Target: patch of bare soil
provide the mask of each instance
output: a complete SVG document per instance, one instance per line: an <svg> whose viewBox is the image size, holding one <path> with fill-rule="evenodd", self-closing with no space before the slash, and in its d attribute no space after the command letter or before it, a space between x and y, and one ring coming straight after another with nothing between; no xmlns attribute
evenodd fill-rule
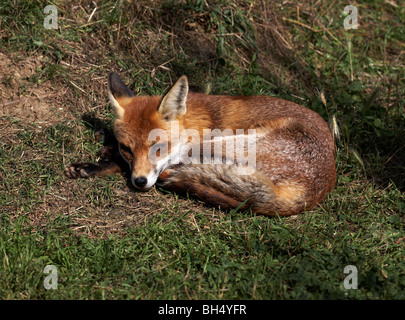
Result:
<svg viewBox="0 0 405 320"><path fill-rule="evenodd" d="M44 200L28 217L33 225L38 229L47 229L52 227L49 222L60 217L68 218L70 229L73 233L79 235L84 235L89 238L106 238L113 234L122 236L126 235L131 227L144 226L150 223L154 216L159 212L163 210L168 211L167 219L170 219L186 212L182 219L187 221L192 225L196 225L194 214L195 210L204 211L206 209L202 203L196 202L191 202L185 199L180 199L171 195L164 195L160 191L153 189L146 193L140 193L128 188L113 189L113 195L111 201L104 201L103 204L97 205L88 201L87 196L87 192L80 192L74 181L61 181L52 186L51 191L45 195Z"/></svg>
<svg viewBox="0 0 405 320"><path fill-rule="evenodd" d="M41 79L36 76L37 72L45 62L42 56L34 56L22 57L15 54L7 54L0 51L0 117L8 116L29 122L34 122L38 124L48 125L60 120L62 114L64 118L69 114L64 110L63 97L69 88L62 88L54 87L49 81L41 83Z"/></svg>

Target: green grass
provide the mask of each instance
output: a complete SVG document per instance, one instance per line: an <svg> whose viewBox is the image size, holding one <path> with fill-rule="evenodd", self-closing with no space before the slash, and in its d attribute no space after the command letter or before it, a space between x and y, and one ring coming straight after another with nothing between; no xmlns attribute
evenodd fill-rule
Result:
<svg viewBox="0 0 405 320"><path fill-rule="evenodd" d="M93 1L56 2L60 17L58 30L45 30L42 25L45 2L3 1L0 5L1 24L0 53L12 60L10 66L0 65L0 86L4 95L0 103L28 99L26 103L7 105L0 119L0 299L405 299L405 199L404 195L405 121L405 86L403 54L405 39L403 28L405 9L374 0L359 6L361 29L344 31L342 13L346 2L338 1L331 7L325 3L301 3L298 17L296 4L269 4L259 1L195 1L119 2L107 0L100 2L90 22ZM152 190L145 194L134 191L123 176L73 181L63 177L64 166L70 162L94 160L101 143L93 141L93 132L104 126L110 126L115 114L107 102L106 77L109 70L117 70L137 94L162 94L181 73L188 75L193 90L215 94L249 95L266 94L298 102L318 112L328 121L335 115L341 131L341 139L337 141L337 162L338 180L335 189L317 209L295 217L275 218L255 216L248 212L225 212L204 206L196 200L178 197L163 190ZM43 286L45 265L56 265L59 275L58 290L46 290ZM358 268L358 290L344 289L344 269L349 264ZM56 97L45 97L51 93L64 93Z"/></svg>
<svg viewBox="0 0 405 320"><path fill-rule="evenodd" d="M403 289L405 265L403 261L403 244L396 242L404 231L398 220L378 212L381 208L371 206L362 215L342 214L332 216L318 213L300 216L296 219L271 219L235 214L223 217L214 222L203 213L193 213L191 222L187 217L189 213L179 213L175 216L167 211L158 212L148 221L148 225L129 229L126 236L101 239L91 239L71 233L69 217L59 216L49 220L43 231L35 230L24 217L17 219L14 223L2 228L1 249L3 260L1 296L10 299L83 299L325 299L365 298L374 299L404 299ZM48 263L57 266L59 274L58 289L46 291L43 287L43 269ZM355 265L359 272L359 290L347 290L343 288L343 270L346 265Z"/></svg>

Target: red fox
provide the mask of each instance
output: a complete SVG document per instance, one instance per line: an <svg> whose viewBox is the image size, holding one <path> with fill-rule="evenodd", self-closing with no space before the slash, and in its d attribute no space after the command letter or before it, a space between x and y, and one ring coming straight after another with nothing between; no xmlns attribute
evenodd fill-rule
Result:
<svg viewBox="0 0 405 320"><path fill-rule="evenodd" d="M78 163L67 166L65 173L68 178L84 178L121 172L125 166L129 166L131 183L138 189L146 191L156 184L177 193L188 193L209 204L228 210L235 208L249 209L258 214L286 216L303 212L317 206L334 187L336 179L334 140L328 126L321 116L309 109L289 101L268 96L223 96L189 92L187 76L181 76L165 96L136 96L122 81L117 73L112 72L108 75L109 97L118 114L114 124L114 140L100 151L105 160L94 163ZM228 142L226 148L214 146L217 141ZM253 154L245 155L253 150Z"/></svg>

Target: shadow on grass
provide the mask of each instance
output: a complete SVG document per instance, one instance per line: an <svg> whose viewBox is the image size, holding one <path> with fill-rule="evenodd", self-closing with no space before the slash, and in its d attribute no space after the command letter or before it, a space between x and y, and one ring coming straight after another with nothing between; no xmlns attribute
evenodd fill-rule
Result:
<svg viewBox="0 0 405 320"><path fill-rule="evenodd" d="M118 146L118 142L115 136L111 127L111 124L94 116L94 114L90 113L86 113L82 115L82 119L86 128L93 131L94 133L95 140L101 141L103 145L101 149L97 152L96 156L102 159L97 163L104 162L113 162L119 166L122 175L125 177L127 185L131 190L141 192L133 186L131 182L131 174L130 169L128 165L122 157L119 152Z"/></svg>

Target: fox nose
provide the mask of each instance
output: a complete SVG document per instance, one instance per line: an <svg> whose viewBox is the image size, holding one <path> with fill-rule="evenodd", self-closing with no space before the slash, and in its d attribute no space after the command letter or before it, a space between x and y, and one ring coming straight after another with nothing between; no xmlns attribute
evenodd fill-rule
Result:
<svg viewBox="0 0 405 320"><path fill-rule="evenodd" d="M147 183L147 179L144 177L138 177L140 178L136 178L134 181L136 186L140 188L144 187Z"/></svg>

